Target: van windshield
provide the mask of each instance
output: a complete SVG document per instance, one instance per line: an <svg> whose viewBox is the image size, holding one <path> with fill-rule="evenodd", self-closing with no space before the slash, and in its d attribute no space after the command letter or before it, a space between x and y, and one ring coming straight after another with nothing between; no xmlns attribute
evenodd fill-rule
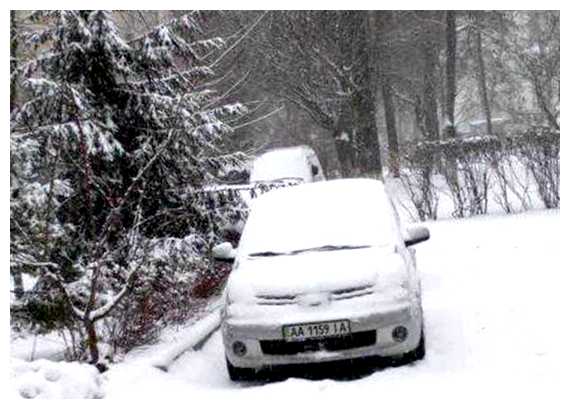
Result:
<svg viewBox="0 0 570 409"><path fill-rule="evenodd" d="M251 182L272 180L286 178L297 178L307 182L312 181L315 175L308 158L312 151L307 147L302 147L285 148L267 152L256 159L253 164L250 179ZM318 167L314 165L317 170L318 174Z"/></svg>

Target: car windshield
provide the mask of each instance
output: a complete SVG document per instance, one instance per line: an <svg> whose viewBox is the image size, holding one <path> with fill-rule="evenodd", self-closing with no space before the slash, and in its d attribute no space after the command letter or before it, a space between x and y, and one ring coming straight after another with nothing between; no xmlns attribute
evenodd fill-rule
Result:
<svg viewBox="0 0 570 409"><path fill-rule="evenodd" d="M389 245L395 241L395 221L382 186L379 182L348 180L307 184L289 188L285 188L265 194L254 202L240 242L240 253L254 257L267 257L283 255L293 255L308 252L356 249Z"/></svg>

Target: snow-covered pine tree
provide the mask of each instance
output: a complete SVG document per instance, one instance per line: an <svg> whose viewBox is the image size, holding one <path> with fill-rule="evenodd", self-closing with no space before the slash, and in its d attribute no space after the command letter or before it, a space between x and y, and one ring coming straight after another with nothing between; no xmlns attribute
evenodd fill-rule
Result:
<svg viewBox="0 0 570 409"><path fill-rule="evenodd" d="M141 36L127 42L116 27L112 14L106 11L35 11L30 18L39 29L29 34L28 43L35 47L35 57L19 67L18 73L29 99L12 115L11 130L12 171L11 230L11 267L31 269L47 282L52 282L69 307L70 315L84 327L91 360L95 364L99 359L95 322L106 316L133 287L135 278L156 252L150 248L155 244L175 243L195 258L200 258L215 239L215 225L224 217L212 209L215 202L202 192L202 187L212 182L220 169L244 160L241 154L223 154L217 146L232 130L227 121L234 121L245 111L240 104L216 105L215 93L203 84L214 73L205 63L204 55L224 46L221 38L200 39L201 13L195 12L172 19Z"/></svg>

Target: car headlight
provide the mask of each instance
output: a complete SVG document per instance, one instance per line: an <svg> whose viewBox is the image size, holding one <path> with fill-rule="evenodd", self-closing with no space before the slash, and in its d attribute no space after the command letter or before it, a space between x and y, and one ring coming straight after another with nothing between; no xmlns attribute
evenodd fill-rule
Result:
<svg viewBox="0 0 570 409"><path fill-rule="evenodd" d="M408 335L408 331L406 327L402 326L397 326L393 329L392 334L392 338L397 342L404 342L406 339Z"/></svg>

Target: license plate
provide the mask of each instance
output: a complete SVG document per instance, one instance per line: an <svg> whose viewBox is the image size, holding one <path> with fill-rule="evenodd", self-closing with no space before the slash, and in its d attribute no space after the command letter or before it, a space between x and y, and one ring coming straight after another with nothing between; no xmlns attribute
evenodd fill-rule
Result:
<svg viewBox="0 0 570 409"><path fill-rule="evenodd" d="M335 321L319 322L287 325L282 327L283 332L283 336L286 341L300 341L308 339L320 338L350 334L350 324L349 320L339 320Z"/></svg>

